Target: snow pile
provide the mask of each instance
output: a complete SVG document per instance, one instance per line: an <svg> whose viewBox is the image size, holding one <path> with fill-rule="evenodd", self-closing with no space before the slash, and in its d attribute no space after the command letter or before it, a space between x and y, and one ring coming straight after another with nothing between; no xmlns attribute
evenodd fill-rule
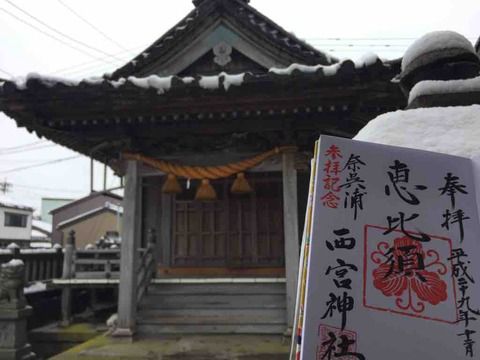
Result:
<svg viewBox="0 0 480 360"><path fill-rule="evenodd" d="M147 89L152 88L156 89L158 94L163 94L170 90L172 82L172 76L162 77L155 75L151 75L143 78L139 78L132 76L128 77L128 81L139 87Z"/></svg>
<svg viewBox="0 0 480 360"><path fill-rule="evenodd" d="M199 84L202 88L210 90L214 90L219 88L220 80L219 76L202 76L199 81Z"/></svg>
<svg viewBox="0 0 480 360"><path fill-rule="evenodd" d="M232 75L223 72L218 75L210 76L201 76L199 82L199 86L205 89L210 90L215 90L220 88L220 84L223 84L223 87L227 92L231 86L240 86L243 84L245 73L238 74Z"/></svg>
<svg viewBox="0 0 480 360"><path fill-rule="evenodd" d="M452 80L443 81L437 80L428 80L422 81L418 83L414 86L410 92L409 97L409 103L419 96L426 95L430 95L452 93L480 92L480 76L475 78L470 79Z"/></svg>
<svg viewBox="0 0 480 360"><path fill-rule="evenodd" d="M121 79L109 81L110 84L115 88L117 88L124 85L126 83L126 79L124 78L119 78Z"/></svg>
<svg viewBox="0 0 480 360"><path fill-rule="evenodd" d="M367 52L354 61L355 67L356 69L367 67L373 65L379 61L381 59L375 53L371 52Z"/></svg>
<svg viewBox="0 0 480 360"><path fill-rule="evenodd" d="M75 80L52 76L44 76L37 73L30 73L25 77L17 77L13 80L19 90L25 90L27 87L27 80L37 80L44 84L44 85L48 87L52 87L60 83L61 84L67 86L77 86L80 82L79 80Z"/></svg>
<svg viewBox="0 0 480 360"><path fill-rule="evenodd" d="M18 259L13 259L6 263L1 265L2 268L11 267L16 267L23 266L24 264L24 262L22 260Z"/></svg>
<svg viewBox="0 0 480 360"><path fill-rule="evenodd" d="M332 76L336 75L338 71L345 62L351 62L353 61L349 59L345 59L340 62L335 64L329 65L307 65L295 63L292 64L286 68L270 68L268 72L274 73L278 75L291 75L294 71L298 71L306 74L315 73L321 69L325 76ZM375 54L371 53L367 53L361 57L357 60L353 62L354 64L357 69L372 65L379 61L379 57Z"/></svg>
<svg viewBox="0 0 480 360"><path fill-rule="evenodd" d="M39 292L44 291L47 289L47 285L45 283L41 282L36 282L24 288L24 293L26 294L30 294Z"/></svg>
<svg viewBox="0 0 480 360"><path fill-rule="evenodd" d="M421 56L441 51L445 53L445 55L454 55L467 52L474 52L473 46L468 39L467 39L462 35L452 31L434 31L426 34L414 42L407 50L402 60L402 71L403 71L418 58Z"/></svg>
<svg viewBox="0 0 480 360"><path fill-rule="evenodd" d="M236 75L230 75L223 73L222 73L224 80L223 85L226 91L232 86L241 86L243 83L245 75L245 73L240 74Z"/></svg>
<svg viewBox="0 0 480 360"><path fill-rule="evenodd" d="M268 71L278 75L291 75L295 71L297 71L308 74L311 73L316 73L321 68L324 74L328 76L335 75L339 68L341 63L325 66L327 65L307 65L294 63L286 68L270 68Z"/></svg>
<svg viewBox="0 0 480 360"><path fill-rule="evenodd" d="M472 158L480 154L480 105L463 106L434 108L427 108L399 111L383 114L371 121L355 136L354 140L366 141L381 144L399 146L454 155Z"/></svg>
<svg viewBox="0 0 480 360"><path fill-rule="evenodd" d="M181 79L184 84L190 84L194 82L195 80L195 78L190 76L185 77L181 78Z"/></svg>
<svg viewBox="0 0 480 360"><path fill-rule="evenodd" d="M51 250L52 248L52 243L48 241L34 241L36 242L32 242L29 244L30 248L35 249L42 249Z"/></svg>

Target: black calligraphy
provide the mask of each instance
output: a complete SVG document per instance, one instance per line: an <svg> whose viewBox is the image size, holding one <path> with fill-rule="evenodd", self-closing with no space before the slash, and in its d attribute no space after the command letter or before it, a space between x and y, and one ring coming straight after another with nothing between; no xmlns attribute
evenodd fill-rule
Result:
<svg viewBox="0 0 480 360"><path fill-rule="evenodd" d="M461 184L458 176L456 176L449 172L444 178L445 182L443 186L438 189L441 196L448 196L450 201L450 209L447 208L442 215L443 219L441 226L446 229L450 231L450 226L456 224L457 228L458 227L460 242L463 242L464 238L464 222L471 218L465 214L464 210L460 209L456 209L457 202L455 197L459 194L467 195L468 193L465 185Z"/></svg>
<svg viewBox="0 0 480 360"><path fill-rule="evenodd" d="M361 159L359 155L351 154L342 171L347 171L347 175L344 183L339 187L345 189L344 208L349 208L353 210L354 220L356 220L358 215L359 210L363 210L363 201L364 197L367 193L364 179L362 179L359 173L360 169L367 164Z"/></svg>
<svg viewBox="0 0 480 360"><path fill-rule="evenodd" d="M474 358L474 348L475 342L472 337L476 332L475 330L471 330L470 325L472 321L476 321L478 316L480 318L480 311L478 308L474 308L470 302L470 294L469 289L470 285L475 283L474 279L469 272L468 269L470 262L467 255L462 248L452 249L452 256L448 259L452 261L452 265L453 275L457 282L457 286L460 293L457 302L457 306L459 317L458 322L462 322L464 327L464 332L457 334L457 336L462 337L465 350L465 356Z"/></svg>
<svg viewBox="0 0 480 360"><path fill-rule="evenodd" d="M416 195L406 186L409 184L410 174L410 170L407 165L403 163L398 160L395 160L393 165L388 167L393 171L386 171L391 184L385 186L385 194L390 197L390 186L391 185L399 197L405 202L411 205L419 205L420 201ZM427 187L423 185L414 185L414 189L422 191L427 189Z"/></svg>

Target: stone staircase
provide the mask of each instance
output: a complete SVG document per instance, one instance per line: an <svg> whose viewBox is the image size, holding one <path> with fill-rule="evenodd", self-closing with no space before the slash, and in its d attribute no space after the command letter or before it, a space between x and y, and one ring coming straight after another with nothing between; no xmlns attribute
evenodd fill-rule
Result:
<svg viewBox="0 0 480 360"><path fill-rule="evenodd" d="M286 289L284 279L237 279L226 281L222 281L218 279L208 279L195 281L190 282L164 282L156 280L152 283L139 307L137 318L137 330L140 334L153 335L180 334L283 334L286 329Z"/></svg>

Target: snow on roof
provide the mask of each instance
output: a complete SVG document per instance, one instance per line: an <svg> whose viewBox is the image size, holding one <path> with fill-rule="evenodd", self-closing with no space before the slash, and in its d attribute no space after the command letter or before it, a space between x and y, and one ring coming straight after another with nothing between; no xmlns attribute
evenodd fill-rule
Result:
<svg viewBox="0 0 480 360"><path fill-rule="evenodd" d="M437 80L430 80L422 81L418 83L414 86L410 92L408 101L409 103L419 96L452 93L480 92L480 76L475 78L470 79L452 80L443 81Z"/></svg>
<svg viewBox="0 0 480 360"><path fill-rule="evenodd" d="M14 200L3 194L0 194L0 207L5 207L18 209L23 210L31 211L35 210L32 207L24 205Z"/></svg>
<svg viewBox="0 0 480 360"><path fill-rule="evenodd" d="M132 76L130 76L126 79L131 82L135 85L139 87L147 89L152 88L156 89L158 94L162 94L170 90L173 76L161 77L157 75L151 75L143 78L139 78Z"/></svg>
<svg viewBox="0 0 480 360"><path fill-rule="evenodd" d="M27 89L27 81L33 79L39 80L48 87L51 87L59 83L61 83L67 86L77 86L80 82L79 80L75 80L63 78L62 77L50 76L41 75L37 73L30 73L26 75L28 76L17 77L13 79L18 89L23 90Z"/></svg>
<svg viewBox="0 0 480 360"><path fill-rule="evenodd" d="M51 233L52 231L52 224L51 224L47 222L35 219L32 219L32 227L36 228L42 232Z"/></svg>
<svg viewBox="0 0 480 360"><path fill-rule="evenodd" d="M36 240L43 239L48 239L49 237L49 235L48 235L43 232L38 230L32 229L31 234L31 238Z"/></svg>
<svg viewBox="0 0 480 360"><path fill-rule="evenodd" d="M115 88L119 88L128 85L133 85L145 89L152 89L156 90L158 94L163 94L169 91L174 84L173 81L180 81L187 85L195 82L194 86L198 86L207 90L214 90L223 88L226 92L233 86L241 86L244 82L245 76L250 73L230 74L222 72L218 74L210 76L183 77L150 75L145 77L140 77L130 76L113 80L103 77L92 77L81 80L76 80L66 79L59 77L45 76L35 73L31 73L24 77L15 78L13 82L18 90L26 90L28 87L27 80L35 80L49 88L59 85L73 87L82 83L90 85L96 85L107 84ZM334 76L343 66L351 64L357 69L361 69L382 61L374 53L368 53L355 61L346 59L332 65L306 65L294 63L285 68L271 68L268 72L279 75L291 75L295 70L305 73L314 73L322 71L325 76Z"/></svg>
<svg viewBox="0 0 480 360"><path fill-rule="evenodd" d="M57 225L57 229L69 224L96 213L105 210L110 210L114 212L119 214L123 214L123 207L109 202L105 202L103 206L90 210L71 218L63 221L61 222Z"/></svg>
<svg viewBox="0 0 480 360"><path fill-rule="evenodd" d="M129 83L141 88L148 89L156 89L158 94L163 94L167 92L171 89L173 76L167 76L163 77L156 75L150 75L146 77L140 77L130 76L127 78L121 78L117 80L109 80L99 77L93 77L82 80L71 80L58 77L44 76L35 73L31 73L24 77L15 78L14 82L19 90L27 90L27 80L33 79L37 80L49 88L55 85L60 84L67 86L78 86L80 82L84 82L90 85L99 85L105 82L116 88L123 86ZM241 86L244 80L245 73L237 74L229 74L222 72L217 75L209 76L200 76L198 79L198 85L203 88L209 90L216 90L223 86L224 90L228 91L231 86ZM195 81L194 77L179 78L184 84L190 84Z"/></svg>
<svg viewBox="0 0 480 360"><path fill-rule="evenodd" d="M223 87L226 91L232 86L241 86L244 80L245 73L235 75L231 75L223 72L218 75L210 76L201 76L199 82L200 87L210 90L214 90L220 88L221 84ZM190 81L190 78L187 78L187 83Z"/></svg>
<svg viewBox="0 0 480 360"><path fill-rule="evenodd" d="M468 39L467 39L462 35L452 31L435 31L426 34L418 39L408 48L403 57L402 62L402 72L415 60L421 56L443 50L446 52L450 52L454 55L463 52L474 52L473 46Z"/></svg>
<svg viewBox="0 0 480 360"><path fill-rule="evenodd" d="M30 248L35 249L48 249L48 250L52 249L52 242L48 241L43 241L45 242L39 241L37 242L32 242L29 244Z"/></svg>
<svg viewBox="0 0 480 360"><path fill-rule="evenodd" d="M480 155L480 111L480 105L445 107L415 109L386 113L369 122L354 138L355 140L366 141L375 143L405 147L454 155L471 158Z"/></svg>
<svg viewBox="0 0 480 360"><path fill-rule="evenodd" d="M343 63L353 60L345 59L340 62L335 64L329 65L306 65L294 63L289 66L285 68L270 68L269 71L278 75L291 75L294 71L298 71L304 73L315 73L321 69L325 76L334 76L341 67ZM361 57L357 60L353 62L357 69L372 65L379 61L379 57L375 54L371 53L366 53Z"/></svg>

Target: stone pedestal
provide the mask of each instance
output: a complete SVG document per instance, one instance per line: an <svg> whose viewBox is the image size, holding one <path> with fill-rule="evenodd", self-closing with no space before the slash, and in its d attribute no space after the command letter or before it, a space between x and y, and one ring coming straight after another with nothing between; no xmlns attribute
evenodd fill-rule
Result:
<svg viewBox="0 0 480 360"><path fill-rule="evenodd" d="M11 360L15 360L20 359L24 360L29 359L35 359L35 354L31 351L31 347L27 342L27 318L31 313L31 307L25 307L22 309L11 309L5 308L0 305L0 359Z"/></svg>
<svg viewBox="0 0 480 360"><path fill-rule="evenodd" d="M31 308L27 306L23 292L24 280L24 266L22 262L18 260L13 260L9 263L0 266L0 359L5 360L26 360L35 359L36 357L27 341L27 318L32 312Z"/></svg>

